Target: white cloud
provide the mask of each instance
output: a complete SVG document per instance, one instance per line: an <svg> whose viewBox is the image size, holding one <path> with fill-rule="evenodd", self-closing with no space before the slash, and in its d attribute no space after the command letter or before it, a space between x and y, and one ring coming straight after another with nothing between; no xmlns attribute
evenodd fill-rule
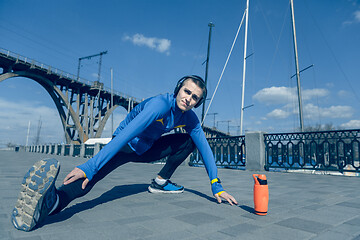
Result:
<svg viewBox="0 0 360 240"><path fill-rule="evenodd" d="M312 104L306 104L304 107L304 111L305 117L311 119L315 119L319 117L324 118L330 118L334 119L339 118L348 118L352 117L354 111L352 107L350 106L340 106L342 105L335 106L331 106L327 108L323 108L316 106Z"/></svg>
<svg viewBox="0 0 360 240"><path fill-rule="evenodd" d="M273 86L273 87L261 89L253 96L253 99L266 104L268 105L273 104L285 104L291 102L297 101L297 89L295 88L283 87L277 87ZM328 95L329 95L329 91L325 89L307 89L302 91L302 100L309 100L316 97L324 97Z"/></svg>
<svg viewBox="0 0 360 240"><path fill-rule="evenodd" d="M349 96L349 93L348 92L344 90L339 90L341 91L338 91L337 95L340 97L344 97Z"/></svg>
<svg viewBox="0 0 360 240"><path fill-rule="evenodd" d="M123 38L124 41L129 41L138 46L145 46L151 49L154 49L159 52L168 55L170 54L170 51L171 41L167 39L163 39L152 37L145 37L144 35L137 33L132 36L126 35Z"/></svg>
<svg viewBox="0 0 360 240"><path fill-rule="evenodd" d="M324 97L328 95L329 95L329 91L325 89L307 89L302 91L302 99L305 100L309 100L313 98L320 97Z"/></svg>
<svg viewBox="0 0 360 240"><path fill-rule="evenodd" d="M271 112L267 114L267 117L271 118L280 119L284 119L288 117L289 117L290 113L281 109L276 109Z"/></svg>
<svg viewBox="0 0 360 240"><path fill-rule="evenodd" d="M281 87L277 87L273 86L273 87L261 89L253 96L253 99L266 104L268 105L273 104L280 104L285 103L291 101L288 99L292 99L296 93L295 93L293 88Z"/></svg>
<svg viewBox="0 0 360 240"><path fill-rule="evenodd" d="M348 129L356 129L360 128L360 120L350 120L349 122L342 124L341 123L341 127Z"/></svg>
<svg viewBox="0 0 360 240"><path fill-rule="evenodd" d="M331 82L327 82L329 83L326 83L326 85L328 88L332 88L336 85L335 84Z"/></svg>
<svg viewBox="0 0 360 240"><path fill-rule="evenodd" d="M351 19L352 20L347 20L343 22L343 25L351 25L355 23L359 23L360 21L360 10L355 10L357 11L353 12Z"/></svg>
<svg viewBox="0 0 360 240"><path fill-rule="evenodd" d="M358 10L354 12L354 18L356 22L360 22L360 10Z"/></svg>
<svg viewBox="0 0 360 240"><path fill-rule="evenodd" d="M334 119L345 118L351 118L353 115L354 111L352 107L350 106L332 106L325 108L319 107L313 104L310 103L303 106L303 110L304 118L309 119L328 118ZM298 115L299 112L297 107L293 107L292 108L290 104L286 104L282 109L276 109L272 111L266 115L268 118L283 119L288 118L291 114ZM292 109L293 110L288 110L288 109Z"/></svg>

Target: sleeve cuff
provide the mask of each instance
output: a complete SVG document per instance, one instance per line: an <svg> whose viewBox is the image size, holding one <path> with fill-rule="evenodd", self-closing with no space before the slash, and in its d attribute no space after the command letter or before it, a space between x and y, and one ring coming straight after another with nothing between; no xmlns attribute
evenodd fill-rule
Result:
<svg viewBox="0 0 360 240"><path fill-rule="evenodd" d="M214 182L211 186L213 194L216 195L214 194L218 194L224 191L223 187L222 186L219 182Z"/></svg>
<svg viewBox="0 0 360 240"><path fill-rule="evenodd" d="M92 179L94 174L92 174L92 173L86 165L86 163L83 164L76 167L80 169L84 172L84 177L88 179L90 182Z"/></svg>
<svg viewBox="0 0 360 240"><path fill-rule="evenodd" d="M222 193L226 191L221 191L217 193L220 197Z"/></svg>

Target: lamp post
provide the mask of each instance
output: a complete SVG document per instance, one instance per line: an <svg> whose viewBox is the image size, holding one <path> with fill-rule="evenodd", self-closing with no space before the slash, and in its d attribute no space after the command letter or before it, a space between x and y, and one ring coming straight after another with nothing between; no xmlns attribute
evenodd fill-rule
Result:
<svg viewBox="0 0 360 240"><path fill-rule="evenodd" d="M210 53L210 49L211 37L212 27L216 26L211 22L208 24L209 28L209 35L208 42L207 55L206 62L205 79L205 86L207 87L208 70L209 59ZM202 107L202 116L201 120L203 124L204 117L205 107L206 98L205 100Z"/></svg>

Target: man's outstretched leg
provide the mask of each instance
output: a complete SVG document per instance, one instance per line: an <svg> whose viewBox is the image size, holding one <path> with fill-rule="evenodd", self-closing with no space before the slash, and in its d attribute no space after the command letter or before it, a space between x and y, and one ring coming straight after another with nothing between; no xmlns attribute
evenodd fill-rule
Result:
<svg viewBox="0 0 360 240"><path fill-rule="evenodd" d="M37 162L33 165L25 175L22 184L20 193L17 201L12 213L12 222L15 228L25 231L30 231L47 217L56 206L59 200L56 193L55 184L60 168L60 163L54 159L45 159Z"/></svg>

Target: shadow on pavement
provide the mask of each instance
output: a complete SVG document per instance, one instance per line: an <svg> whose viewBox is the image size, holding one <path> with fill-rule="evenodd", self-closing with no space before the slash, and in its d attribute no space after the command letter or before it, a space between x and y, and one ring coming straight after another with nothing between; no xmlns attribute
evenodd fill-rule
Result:
<svg viewBox="0 0 360 240"><path fill-rule="evenodd" d="M254 208L244 205L240 205L239 207L244 210L250 213L256 214L255 213L255 212Z"/></svg>
<svg viewBox="0 0 360 240"><path fill-rule="evenodd" d="M46 225L64 221L70 218L74 215L78 213L86 210L91 209L97 206L111 201L125 197L147 191L148 184L132 184L130 185L123 185L114 187L110 190L104 193L100 196L94 199L76 204L70 207L66 208L58 214L48 217L39 227Z"/></svg>
<svg viewBox="0 0 360 240"><path fill-rule="evenodd" d="M100 196L94 199L78 203L70 207L66 208L62 211L56 215L50 216L45 220L46 221L35 228L40 228L46 225L64 221L71 218L71 217L80 212L91 209L99 205L118 199L143 192L146 192L149 184L132 184L130 185L123 185L114 187L110 190L104 193ZM186 191L201 197L209 201L217 203L215 198L207 195L198 191L191 189L184 189ZM240 205L239 207L244 210L250 213L254 213L254 209L245 205ZM222 204L230 204L225 201L224 200Z"/></svg>
<svg viewBox="0 0 360 240"><path fill-rule="evenodd" d="M213 197L211 197L205 194L195 190L187 188L186 187L184 191L192 193L208 200L212 202L217 202L215 198Z"/></svg>

